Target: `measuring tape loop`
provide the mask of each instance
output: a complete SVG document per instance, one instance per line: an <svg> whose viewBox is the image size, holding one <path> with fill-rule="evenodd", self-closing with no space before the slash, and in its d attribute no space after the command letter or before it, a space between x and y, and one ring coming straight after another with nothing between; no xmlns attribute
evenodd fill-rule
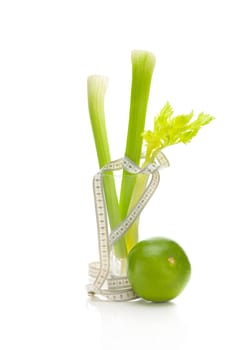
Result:
<svg viewBox="0 0 233 350"><path fill-rule="evenodd" d="M129 283L127 277L114 276L111 271L111 257L112 245L124 235L139 216L154 193L159 183L160 176L158 171L162 168L169 166L169 162L163 153L161 151L157 156L155 162L149 163L146 167L141 168L128 158L126 157L110 162L103 167L93 178L93 187L98 235L99 255L99 262L90 263L89 265L88 274L94 281L88 285L86 288L89 295L97 295L104 298L106 300L116 301L131 300L137 298ZM103 182L103 173L116 171L122 169L131 174L137 175L142 174L148 175L151 179L134 207L123 221L109 234L108 229L107 211L105 202Z"/></svg>

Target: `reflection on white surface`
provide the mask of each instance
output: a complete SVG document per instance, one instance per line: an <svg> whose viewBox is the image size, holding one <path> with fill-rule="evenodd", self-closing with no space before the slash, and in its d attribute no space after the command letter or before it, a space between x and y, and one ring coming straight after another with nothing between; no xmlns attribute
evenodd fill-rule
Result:
<svg viewBox="0 0 233 350"><path fill-rule="evenodd" d="M138 348L142 349L142 346L155 346L159 349L167 349L169 348L176 349L176 344L179 349L183 348L187 334L185 324L180 318L176 304L172 302L168 303L158 304L149 303L141 300L130 302L104 302L92 299L87 300L87 307L90 313L99 314L100 318L101 340L102 349L116 349L130 347Z"/></svg>

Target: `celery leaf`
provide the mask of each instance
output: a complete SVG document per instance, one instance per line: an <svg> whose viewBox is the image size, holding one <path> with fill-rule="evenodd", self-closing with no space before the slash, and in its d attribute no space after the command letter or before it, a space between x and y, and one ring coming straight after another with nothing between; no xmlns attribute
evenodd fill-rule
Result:
<svg viewBox="0 0 233 350"><path fill-rule="evenodd" d="M210 115L202 112L197 116L199 117L194 118L194 112L192 111L188 114L173 116L173 110L170 104L167 102L158 115L154 119L154 131L145 131L143 134L143 138L146 144L146 159L149 161L153 160L159 151L166 147L177 144L181 142L185 144L189 143L197 134L202 127L203 126L208 124L215 118Z"/></svg>

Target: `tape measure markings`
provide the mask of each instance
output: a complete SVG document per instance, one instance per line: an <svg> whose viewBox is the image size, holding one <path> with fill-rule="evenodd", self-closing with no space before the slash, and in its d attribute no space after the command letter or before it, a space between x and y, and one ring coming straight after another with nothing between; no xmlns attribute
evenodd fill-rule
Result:
<svg viewBox="0 0 233 350"><path fill-rule="evenodd" d="M106 165L94 176L93 185L98 236L99 256L100 262L89 263L88 273L90 277L94 279L94 282L90 283L86 288L89 295L93 295L96 294L103 297L107 300L116 301L129 300L137 298L129 283L127 277L114 276L110 272L110 255L113 244L123 236L138 217L155 191L159 183L160 176L158 171L161 167L165 167L169 165L167 158L160 152L157 157L158 163L150 163L143 169L138 166L128 158L126 157L113 161ZM108 224L103 185L103 176L105 172L118 170L122 169L132 174L147 174L151 176L149 183L135 206L123 221L108 235Z"/></svg>

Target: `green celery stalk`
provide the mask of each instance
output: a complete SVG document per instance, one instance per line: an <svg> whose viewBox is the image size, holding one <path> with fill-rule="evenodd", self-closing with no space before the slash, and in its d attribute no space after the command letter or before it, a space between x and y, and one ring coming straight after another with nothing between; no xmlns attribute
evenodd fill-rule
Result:
<svg viewBox="0 0 233 350"><path fill-rule="evenodd" d="M145 189L148 181L149 175L144 174L140 174L136 176L136 179L133 191L128 210L128 213L132 210L139 200ZM138 232L139 218L137 218L133 224L130 227L127 232L127 240L125 241L127 250L128 253L137 242L138 240ZM142 167L146 166L143 163Z"/></svg>
<svg viewBox="0 0 233 350"><path fill-rule="evenodd" d="M140 162L142 147L142 140L143 142L142 134L144 130L147 107L151 82L155 64L155 57L151 52L137 50L132 52L131 58L132 62L132 73L131 94L129 118L127 139L125 155L137 164L141 163ZM124 219L128 212L131 198L134 188L136 179L135 175L130 175L128 172L124 171L122 180L120 198L120 210L121 218ZM132 240L134 245L137 241L137 231L135 228L133 238L131 234L130 240ZM125 236L126 245L127 245L128 235L127 232Z"/></svg>
<svg viewBox="0 0 233 350"><path fill-rule="evenodd" d="M108 81L107 77L94 75L89 77L87 81L88 103L90 119L95 143L99 166L101 168L109 162L111 161L109 145L107 135L105 119L104 102L105 95L107 88ZM103 181L104 186L105 198L107 208L110 227L113 229L121 222L117 193L114 178L112 172L108 172ZM115 255L119 258L124 258L127 254L124 237L115 243L114 248Z"/></svg>

